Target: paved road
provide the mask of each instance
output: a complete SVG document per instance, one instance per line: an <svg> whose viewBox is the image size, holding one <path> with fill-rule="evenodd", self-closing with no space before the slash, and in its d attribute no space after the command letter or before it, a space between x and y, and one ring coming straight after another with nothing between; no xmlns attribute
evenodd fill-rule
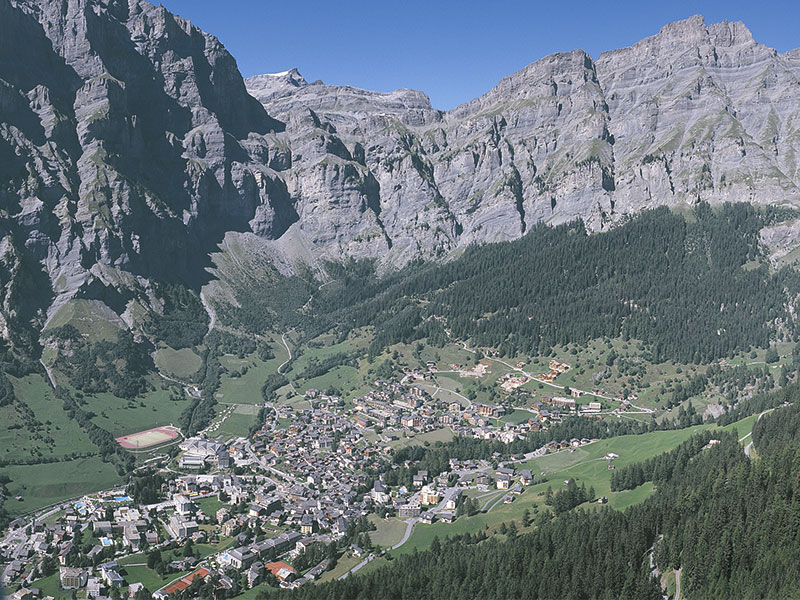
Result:
<svg viewBox="0 0 800 600"><path fill-rule="evenodd" d="M496 507L502 501L505 496L515 491L520 490L520 485L521 484L517 483L508 490L502 490L504 493L499 496L496 500L485 512L488 513Z"/></svg>
<svg viewBox="0 0 800 600"><path fill-rule="evenodd" d="M402 539L399 542L392 546L393 550L398 548L404 544L409 538L412 532L413 527L417 523L419 519L415 517L410 519L407 522L407 527Z"/></svg>
<svg viewBox="0 0 800 600"><path fill-rule="evenodd" d="M751 449L753 445L753 442L750 442L745 446L744 451L745 455L749 458L751 457Z"/></svg>
<svg viewBox="0 0 800 600"><path fill-rule="evenodd" d="M348 571L342 575L337 578L340 580L342 580L346 578L352 573L356 572L375 558L375 555L371 553L363 560Z"/></svg>
<svg viewBox="0 0 800 600"><path fill-rule="evenodd" d="M751 457L751 451L753 444L751 440L744 448L745 455L749 458ZM775 407L764 411L757 416L756 423L764 415L771 412L775 410ZM752 431L739 439L739 442L743 442L746 439L752 435Z"/></svg>
<svg viewBox="0 0 800 600"><path fill-rule="evenodd" d="M501 498L505 492L504 490L495 490L486 494L491 496L483 505L480 509L480 511L485 511L490 503L495 500L499 497ZM475 498L481 498L484 496L478 496Z"/></svg>

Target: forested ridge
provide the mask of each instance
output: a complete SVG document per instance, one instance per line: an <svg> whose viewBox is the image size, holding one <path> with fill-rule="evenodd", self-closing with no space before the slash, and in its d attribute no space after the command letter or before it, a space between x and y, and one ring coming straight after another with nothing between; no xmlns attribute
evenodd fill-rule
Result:
<svg viewBox="0 0 800 600"><path fill-rule="evenodd" d="M641 339L651 346L654 363L669 359L695 363L708 362L754 346L767 347L779 326L789 335L794 331L793 319L786 305L793 292L800 290L799 274L787 268L773 273L761 258L759 230L785 217L781 210L757 209L745 204L725 205L715 210L701 203L688 219L662 208L646 212L609 231L589 236L580 221L555 227L539 225L517 241L470 247L459 258L444 264L414 265L379 279L367 263L328 266L338 285L329 286L312 302L317 318L308 327L345 329L374 325L373 355L389 344L427 337L431 343L444 342L446 325L453 337L472 340L477 346L498 348L503 355L542 353L556 344L581 343L593 338L622 336Z"/></svg>
<svg viewBox="0 0 800 600"><path fill-rule="evenodd" d="M661 591L648 563L651 549L661 572L682 567L682 595L687 598L791 598L800 596L800 442L797 438L800 410L793 403L763 416L754 435L759 458L753 461L746 456L735 432L701 432L666 454L625 468L613 476L616 489L637 486L643 479L656 481L656 492L649 500L620 512L604 507L593 510L577 509L554 517L549 511L540 514L532 533L487 538L483 532L434 541L430 549L400 557L373 572L315 586L305 586L294 592L262 592L262 598L324 598L339 599L372 598L661 598ZM800 400L800 390L796 386L774 393L795 404ZM719 442L706 446L712 438Z"/></svg>

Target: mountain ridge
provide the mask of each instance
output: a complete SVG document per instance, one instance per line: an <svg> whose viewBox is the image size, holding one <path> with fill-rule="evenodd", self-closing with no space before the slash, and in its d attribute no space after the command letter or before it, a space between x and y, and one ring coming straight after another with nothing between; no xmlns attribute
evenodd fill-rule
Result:
<svg viewBox="0 0 800 600"><path fill-rule="evenodd" d="M205 294L210 304L238 304L234 288L242 273L290 274L306 263L323 277L325 260L375 259L382 273L416 260L444 260L470 245L520 238L537 223L559 224L581 218L591 231L602 231L643 210L663 205L673 208L726 201L794 206L800 203L800 130L800 53L779 53L755 42L744 24L724 22L707 26L700 15L662 27L660 32L631 46L592 57L582 50L551 54L506 77L486 93L449 111L436 110L422 91L402 89L384 93L305 80L297 69L243 79L234 59L217 39L164 9L141 0L0 0L0 174L2 178L0 226L0 294L5 338L35 337L72 300L101 300L139 334L147 314L164 310L154 282L177 281ZM779 243L784 254L799 243L800 227L784 226L762 238Z"/></svg>

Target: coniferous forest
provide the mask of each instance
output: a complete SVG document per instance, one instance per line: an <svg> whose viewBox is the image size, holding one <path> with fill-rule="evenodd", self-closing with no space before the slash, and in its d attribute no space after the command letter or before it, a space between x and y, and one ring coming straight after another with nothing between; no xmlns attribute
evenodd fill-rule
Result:
<svg viewBox="0 0 800 600"><path fill-rule="evenodd" d="M797 273L789 269L771 272L759 249L759 229L786 216L778 209L758 209L746 204L726 205L716 210L700 203L688 218L661 208L641 214L619 228L589 236L580 221L552 228L541 224L517 241L468 248L458 259L444 264L414 265L379 279L368 262L328 268L337 285L328 286L313 304L317 316L309 328L346 330L372 324L376 330L371 353L376 354L389 344L427 338L429 343L443 343L450 336L471 340L477 346L497 348L502 355L542 353L556 344L581 343L593 338L624 336L643 340L651 347L654 361L708 362L752 346L766 347L778 323L787 335L793 333L792 316L787 313L786 302L800 286Z"/></svg>

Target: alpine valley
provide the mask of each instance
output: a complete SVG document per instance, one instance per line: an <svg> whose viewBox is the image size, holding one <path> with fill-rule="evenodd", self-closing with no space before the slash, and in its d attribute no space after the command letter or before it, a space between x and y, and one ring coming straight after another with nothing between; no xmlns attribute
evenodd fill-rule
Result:
<svg viewBox="0 0 800 600"><path fill-rule="evenodd" d="M505 78L482 96L448 111L437 110L422 91L402 89L387 93L307 81L297 69L245 78L219 40L162 7L140 0L0 0L0 503L0 574L12 598L135 598L512 598L796 597L800 592L798 399L800 395L800 49L782 54L755 41L745 24L694 17L666 25L654 36L593 58L581 50L550 55Z"/></svg>

